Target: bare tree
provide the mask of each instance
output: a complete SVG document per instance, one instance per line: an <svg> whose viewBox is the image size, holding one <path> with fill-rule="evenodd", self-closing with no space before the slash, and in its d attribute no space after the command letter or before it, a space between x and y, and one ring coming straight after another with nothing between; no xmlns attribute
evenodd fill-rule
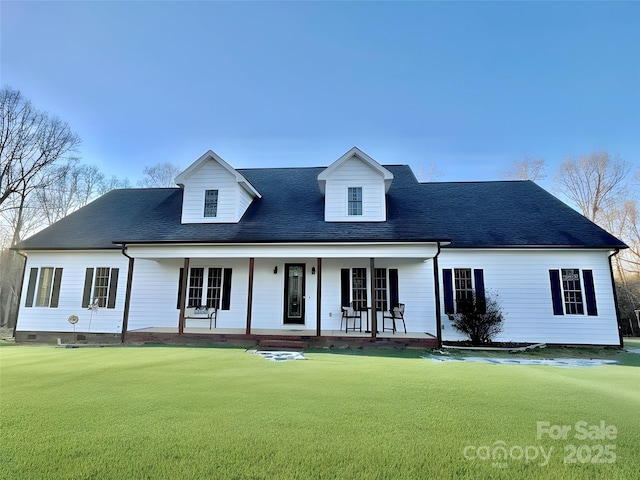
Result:
<svg viewBox="0 0 640 480"><path fill-rule="evenodd" d="M35 191L40 211L46 220L47 224L52 224L72 212L85 205L90 201L98 196L103 189L105 178L104 174L94 165L79 164L75 161L69 164L50 169L50 179L47 183L49 187L39 189Z"/></svg>
<svg viewBox="0 0 640 480"><path fill-rule="evenodd" d="M2 231L0 249L0 326L10 326L14 322L19 294L21 273L24 267L24 258L14 251L7 249L20 241L24 234L40 216L30 214L29 210L33 205L33 192L47 187L49 183L55 177L52 173L57 165L79 146L80 138L70 130L69 125L58 118L36 109L20 92L9 87L3 87L0 91L0 226Z"/></svg>
<svg viewBox="0 0 640 480"><path fill-rule="evenodd" d="M114 175L109 178L104 178L103 181L98 184L97 191L97 195L102 195L110 191L115 189L126 188L132 187L128 178L120 179Z"/></svg>
<svg viewBox="0 0 640 480"><path fill-rule="evenodd" d="M151 167L145 166L143 170L144 178L138 184L142 187L152 188L159 187L175 187L175 183L174 179L181 173L180 167L169 162L164 162Z"/></svg>
<svg viewBox="0 0 640 480"><path fill-rule="evenodd" d="M625 179L630 170L630 164L618 158L613 159L606 150L577 158L568 158L561 164L555 179L559 190L568 198L575 203L586 217L597 223L602 211L616 202L624 193Z"/></svg>
<svg viewBox="0 0 640 480"><path fill-rule="evenodd" d="M433 161L428 167L423 163L418 166L416 173L416 178L421 182L432 182L437 180L443 177L443 172L438 169L436 164Z"/></svg>
<svg viewBox="0 0 640 480"><path fill-rule="evenodd" d="M547 176L545 172L546 168L546 160L539 158L532 158L526 154L522 160L514 160L510 167L500 172L500 177L507 180L528 180L537 181L544 180Z"/></svg>
<svg viewBox="0 0 640 480"><path fill-rule="evenodd" d="M4 86L0 91L0 209L11 195L26 195L33 189L42 187L43 170L63 158L80 144L80 138L70 130L68 124L55 117L34 108L29 100L25 99L19 91Z"/></svg>

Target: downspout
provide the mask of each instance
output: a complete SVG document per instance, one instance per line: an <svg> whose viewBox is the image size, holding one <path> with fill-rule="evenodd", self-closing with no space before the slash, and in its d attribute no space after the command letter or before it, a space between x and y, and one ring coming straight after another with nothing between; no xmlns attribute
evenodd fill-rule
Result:
<svg viewBox="0 0 640 480"><path fill-rule="evenodd" d="M121 338L121 343L125 343L126 337L126 333L128 329L128 319L129 315L131 294L134 262L135 259L127 254L126 249L126 244L122 244L122 248L121 251L123 255L129 259L128 268L127 282L125 296L125 302L124 306L122 327Z"/></svg>
<svg viewBox="0 0 640 480"><path fill-rule="evenodd" d="M609 267L611 279L612 289L615 307L616 317L618 329L619 339L619 345L621 349L623 346L623 338L622 334L620 313L619 311L617 294L612 264L612 257L617 256L620 251L617 247L608 257L609 261Z"/></svg>
<svg viewBox="0 0 640 480"><path fill-rule="evenodd" d="M14 339L17 328L17 324L19 316L21 300L22 291L26 274L27 261L28 259L27 255L23 253L18 250L15 250L17 254L21 256L25 259L23 269L20 286L20 290L18 295L18 299L16 313L16 319L12 335Z"/></svg>
<svg viewBox="0 0 640 480"><path fill-rule="evenodd" d="M440 242L437 242L437 253L433 258L434 280L435 301L436 319L436 333L438 344L438 348L442 348L441 319L440 290L439 272L438 261L438 257L441 252Z"/></svg>

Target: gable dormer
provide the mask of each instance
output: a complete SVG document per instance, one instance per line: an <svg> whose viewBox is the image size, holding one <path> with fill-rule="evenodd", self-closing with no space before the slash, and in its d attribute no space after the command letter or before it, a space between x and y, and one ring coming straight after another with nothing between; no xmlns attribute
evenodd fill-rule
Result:
<svg viewBox="0 0 640 480"><path fill-rule="evenodd" d="M373 222L386 220L386 193L390 187L393 180L393 174L355 146L318 175L319 186L325 198L325 221L332 222Z"/></svg>
<svg viewBox="0 0 640 480"><path fill-rule="evenodd" d="M254 198L261 198L260 194L249 182L245 177L228 164L214 152L209 150L178 176L174 181L184 190L181 223L236 223L242 217Z"/></svg>

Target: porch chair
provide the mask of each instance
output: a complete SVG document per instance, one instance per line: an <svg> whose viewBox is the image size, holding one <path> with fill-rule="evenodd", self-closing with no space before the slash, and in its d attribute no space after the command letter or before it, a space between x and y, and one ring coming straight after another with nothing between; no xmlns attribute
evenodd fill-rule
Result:
<svg viewBox="0 0 640 480"><path fill-rule="evenodd" d="M405 319L404 321L405 304L400 302L397 306L383 313L383 332L386 330L391 330L395 335L396 329L396 321L402 321L404 329L405 334L407 333ZM391 327L386 327L385 319L389 319L391 323Z"/></svg>
<svg viewBox="0 0 640 480"><path fill-rule="evenodd" d="M349 321L351 318L353 321L353 326L351 330L356 331L356 327L361 333L362 329L362 311L353 309L353 302L348 306L342 306L342 313L340 330L342 330L343 321L345 325L345 334L350 330ZM356 321L358 321L358 325L356 325Z"/></svg>

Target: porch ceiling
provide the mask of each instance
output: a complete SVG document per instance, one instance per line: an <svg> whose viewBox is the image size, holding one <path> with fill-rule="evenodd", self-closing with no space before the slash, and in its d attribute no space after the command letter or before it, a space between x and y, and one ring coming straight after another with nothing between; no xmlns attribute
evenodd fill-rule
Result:
<svg viewBox="0 0 640 480"><path fill-rule="evenodd" d="M438 246L437 242L429 243L359 243L324 243L302 244L175 244L149 245L127 245L127 255L136 258L209 258L213 257L226 258L375 258L405 258L430 259L438 254Z"/></svg>

